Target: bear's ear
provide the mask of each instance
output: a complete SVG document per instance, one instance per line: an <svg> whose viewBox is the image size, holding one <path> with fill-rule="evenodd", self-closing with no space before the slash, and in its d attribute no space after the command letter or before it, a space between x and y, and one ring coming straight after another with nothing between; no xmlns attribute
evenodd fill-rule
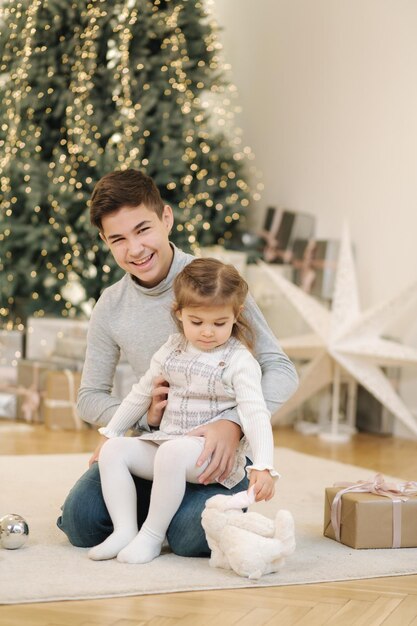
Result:
<svg viewBox="0 0 417 626"><path fill-rule="evenodd" d="M242 491L235 494L231 496L226 496L227 500L223 509L223 510L242 509L248 508L252 504L255 502L254 487L247 491Z"/></svg>

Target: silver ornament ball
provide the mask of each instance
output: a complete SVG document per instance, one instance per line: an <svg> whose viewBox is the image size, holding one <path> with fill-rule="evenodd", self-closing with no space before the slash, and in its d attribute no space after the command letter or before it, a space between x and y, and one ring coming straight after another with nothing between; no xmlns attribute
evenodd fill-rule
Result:
<svg viewBox="0 0 417 626"><path fill-rule="evenodd" d="M7 514L0 519L0 543L2 547L11 550L20 548L26 541L29 534L29 528L27 523L24 518L17 514Z"/></svg>

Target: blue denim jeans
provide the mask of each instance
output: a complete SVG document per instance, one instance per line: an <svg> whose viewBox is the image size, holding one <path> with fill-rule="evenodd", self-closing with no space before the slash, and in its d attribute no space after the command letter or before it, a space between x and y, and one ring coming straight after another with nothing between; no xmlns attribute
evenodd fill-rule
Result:
<svg viewBox="0 0 417 626"><path fill-rule="evenodd" d="M64 503L61 516L57 519L57 525L67 536L72 545L80 547L92 547L104 541L114 529L103 498L98 464L94 463L77 482L71 490ZM205 485L187 483L184 498L168 529L167 538L171 549L176 555L191 557L200 557L209 556L210 552L201 523L201 516L207 499L217 494L230 495L248 488L248 480L246 476L240 483L230 490L217 483ZM134 476L138 496L137 503L138 526L141 526L147 515L149 504L152 482Z"/></svg>

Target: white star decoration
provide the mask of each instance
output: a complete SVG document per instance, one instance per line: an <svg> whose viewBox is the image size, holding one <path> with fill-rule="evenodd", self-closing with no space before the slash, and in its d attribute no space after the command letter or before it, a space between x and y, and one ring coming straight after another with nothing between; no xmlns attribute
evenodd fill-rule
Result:
<svg viewBox="0 0 417 626"><path fill-rule="evenodd" d="M274 271L273 267L261 262L260 266L312 329L313 333L281 340L281 346L290 358L310 360L300 378L299 389L274 416L275 421L292 411L324 387L332 383L338 400L338 390L334 388L340 384L340 372L346 372L364 387L413 433L417 436L417 422L381 369L382 366L417 365L417 350L381 337L381 333L407 308L417 301L417 281L396 297L378 306L364 312L360 311L356 274L349 234L346 226L343 233L335 282L335 287L331 310ZM336 405L333 397L333 423Z"/></svg>

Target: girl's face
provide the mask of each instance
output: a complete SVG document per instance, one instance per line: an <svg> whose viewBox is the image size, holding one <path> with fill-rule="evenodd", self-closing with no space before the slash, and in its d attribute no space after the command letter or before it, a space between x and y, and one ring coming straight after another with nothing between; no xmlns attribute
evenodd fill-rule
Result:
<svg viewBox="0 0 417 626"><path fill-rule="evenodd" d="M185 307L181 310L177 312L178 319L181 320L185 337L195 347L201 350L210 350L224 344L230 337L232 333L233 325L236 320L234 312L231 304L226 306L213 306Z"/></svg>

